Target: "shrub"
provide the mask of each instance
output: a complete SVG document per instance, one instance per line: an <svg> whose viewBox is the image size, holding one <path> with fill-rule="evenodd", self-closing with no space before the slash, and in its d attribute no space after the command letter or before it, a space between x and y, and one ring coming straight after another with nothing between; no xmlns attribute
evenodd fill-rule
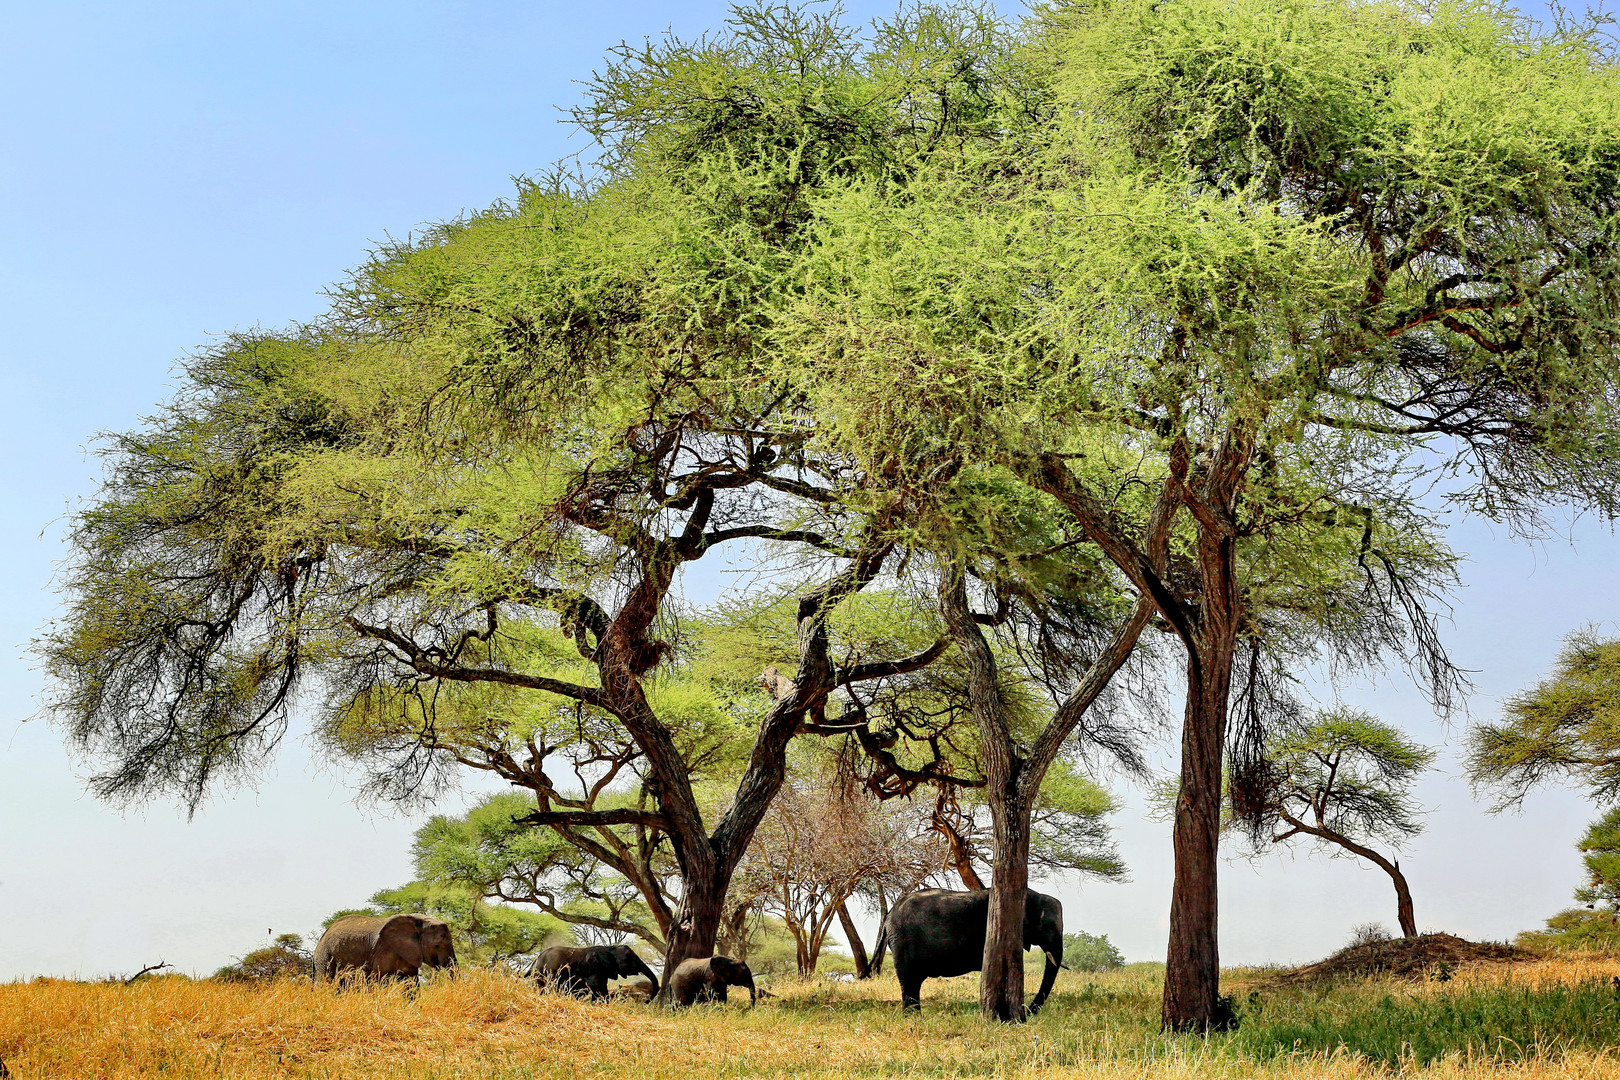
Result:
<svg viewBox="0 0 1620 1080"><path fill-rule="evenodd" d="M1124 966L1125 961L1122 955L1108 940L1106 935L1093 936L1083 932L1064 935L1063 963L1072 970L1090 972L1113 970Z"/></svg>
<svg viewBox="0 0 1620 1080"><path fill-rule="evenodd" d="M1367 922L1356 926L1352 928L1346 947L1353 948L1385 942L1392 939L1390 932L1381 924L1373 922Z"/></svg>
<svg viewBox="0 0 1620 1080"><path fill-rule="evenodd" d="M215 978L233 981L259 981L285 977L307 977L312 973L313 953L304 947L302 936L292 933L278 935L271 945L251 952L234 963L216 971Z"/></svg>
<svg viewBox="0 0 1620 1080"><path fill-rule="evenodd" d="M1539 951L1620 952L1620 917L1610 911L1573 908L1561 912L1547 919L1547 930L1521 933L1516 940L1518 947Z"/></svg>

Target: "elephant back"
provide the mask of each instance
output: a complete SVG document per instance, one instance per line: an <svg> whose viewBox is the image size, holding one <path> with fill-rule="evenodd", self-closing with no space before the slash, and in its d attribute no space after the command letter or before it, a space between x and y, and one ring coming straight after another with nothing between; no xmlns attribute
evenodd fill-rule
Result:
<svg viewBox="0 0 1620 1080"><path fill-rule="evenodd" d="M372 956L380 932L388 919L384 917L360 915L351 915L336 920L325 931L316 947L314 961L316 980L329 979L344 971L355 970L370 972Z"/></svg>

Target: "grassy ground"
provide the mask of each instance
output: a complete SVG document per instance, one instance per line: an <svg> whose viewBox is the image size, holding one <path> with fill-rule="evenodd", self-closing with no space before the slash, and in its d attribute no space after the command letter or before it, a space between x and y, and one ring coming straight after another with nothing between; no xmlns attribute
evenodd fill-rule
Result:
<svg viewBox="0 0 1620 1080"><path fill-rule="evenodd" d="M672 1013L628 1003L597 1005L537 993L516 980L479 972L426 985L413 1001L389 989L334 992L299 981L255 986L173 978L147 979L130 987L42 980L0 986L0 1055L14 1077L357 1077L602 1078L975 1076L1109 1078L1362 1077L1386 1072L1436 1077L1614 1077L1620 1072L1620 963L1612 959L1463 967L1444 982L1351 981L1302 987L1274 987L1264 972L1229 971L1225 983L1244 1017L1237 1033L1202 1038L1162 1036L1157 1030L1159 971L1144 964L1106 975L1064 973L1047 1011L1026 1026L987 1025L977 1017L975 977L928 983L922 1015L901 1015L892 977L861 984L781 983L757 1011L733 1004Z"/></svg>

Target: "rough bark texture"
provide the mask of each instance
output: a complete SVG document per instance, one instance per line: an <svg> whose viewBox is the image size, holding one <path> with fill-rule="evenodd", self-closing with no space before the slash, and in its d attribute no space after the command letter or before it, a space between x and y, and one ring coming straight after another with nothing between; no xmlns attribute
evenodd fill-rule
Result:
<svg viewBox="0 0 1620 1080"><path fill-rule="evenodd" d="M981 983L981 1011L986 1017L1004 1021L1022 1021L1027 1015L1024 999L1024 929L1030 841L1031 805L1016 795L1016 776L1012 777L1014 792L998 807L993 803L992 815L996 847L986 931L983 973Z"/></svg>
<svg viewBox="0 0 1620 1080"><path fill-rule="evenodd" d="M1183 728L1181 770L1173 833L1175 869L1161 1019L1165 1027L1174 1030L1206 1030L1216 1022L1219 989L1217 872L1226 699L1230 684L1217 681L1213 688L1189 671L1189 691Z"/></svg>
<svg viewBox="0 0 1620 1080"><path fill-rule="evenodd" d="M1219 1011L1217 841L1222 795L1221 772L1236 645L1247 615L1236 569L1239 490L1254 454L1253 420L1238 420L1218 439L1196 448L1180 435L1169 441L1166 476L1155 508L1138 529L1083 484L1056 454L1009 458L1008 463L1029 485L1052 495L1070 512L1075 522L1131 582L1143 603L1151 603L1187 649L1188 683L1182 742L1181 782L1174 826L1175 873L1161 1022L1169 1030L1207 1030L1225 1019ZM1184 510L1193 520L1197 556L1178 568L1180 580L1172 584L1168 538L1170 523Z"/></svg>

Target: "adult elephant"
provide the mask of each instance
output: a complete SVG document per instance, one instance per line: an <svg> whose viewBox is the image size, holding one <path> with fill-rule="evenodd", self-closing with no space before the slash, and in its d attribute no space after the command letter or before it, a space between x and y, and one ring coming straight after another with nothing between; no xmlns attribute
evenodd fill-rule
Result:
<svg viewBox="0 0 1620 1080"><path fill-rule="evenodd" d="M901 988L903 1008L920 1009L920 988L926 978L955 976L982 969L990 890L960 891L930 889L911 893L889 910L875 947L875 970L880 970L885 947L892 956ZM1046 967L1040 988L1027 1010L1033 1016L1045 1003L1060 969L1063 946L1062 907L1055 897L1027 889L1024 928L1024 948L1040 948L1046 953Z"/></svg>
<svg viewBox="0 0 1620 1080"><path fill-rule="evenodd" d="M747 988L750 994L750 1006L757 1004L757 993L751 971L746 963L724 956L714 956L703 959L688 959L679 964L669 977L666 988L669 999L677 1005L687 1006L701 1002L727 1002L727 988L731 985Z"/></svg>
<svg viewBox="0 0 1620 1080"><path fill-rule="evenodd" d="M442 968L455 966L455 956L448 924L433 917L416 914L399 914L391 916L346 916L335 921L321 937L314 954L314 977L317 982L334 980L343 971L360 971L369 979L417 979L421 966Z"/></svg>
<svg viewBox="0 0 1620 1080"><path fill-rule="evenodd" d="M612 979L641 975L652 981L654 994L659 986L659 979L629 945L571 947L554 945L541 952L529 972L530 978L543 985L549 984L572 994L586 993L592 999L605 1000L608 996L608 982Z"/></svg>

